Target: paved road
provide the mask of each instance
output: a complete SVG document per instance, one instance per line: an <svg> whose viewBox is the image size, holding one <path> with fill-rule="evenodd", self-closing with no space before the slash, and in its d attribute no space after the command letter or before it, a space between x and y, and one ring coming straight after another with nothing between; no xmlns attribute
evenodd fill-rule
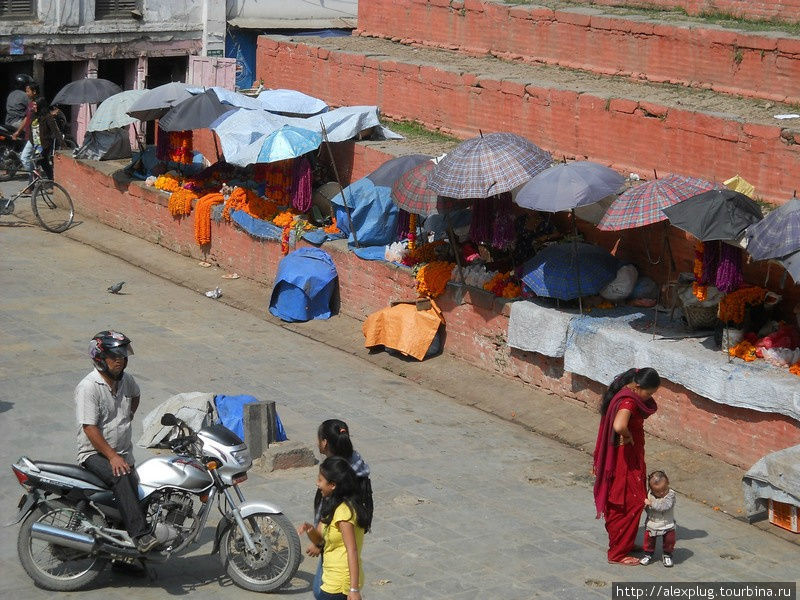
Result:
<svg viewBox="0 0 800 600"><path fill-rule="evenodd" d="M372 365L187 290L74 241L27 226L6 226L16 219L0 218L0 421L0 462L8 464L22 454L41 459L71 460L75 450L71 389L91 366L84 353L90 335L111 326L129 334L136 350L129 367L143 389L141 416L174 393L195 390L229 394L246 393L274 400L291 439L313 444L316 426L323 419L335 416L349 421L357 447L373 467L376 517L365 546L366 598L498 598L609 598L612 580L696 581L796 580L799 548L685 498L679 498L677 565L670 571L659 565L629 569L606 564L603 523L595 521L586 456L409 382ZM143 600L191 594L193 598L245 598L253 595L235 587L221 571L216 557L210 557L210 525L199 548L189 555L151 569L149 579L104 575L97 586L80 597L117 600L135 595ZM244 488L247 496L278 503L295 523L310 518L315 472L314 467L253 477ZM0 529L0 596L41 600L53 595L34 588L16 559L16 528ZM22 491L9 471L0 480L0 506L7 522ZM305 559L286 597L311 598L309 584L317 559ZM127 282L122 295L107 295L105 287L121 279Z"/></svg>

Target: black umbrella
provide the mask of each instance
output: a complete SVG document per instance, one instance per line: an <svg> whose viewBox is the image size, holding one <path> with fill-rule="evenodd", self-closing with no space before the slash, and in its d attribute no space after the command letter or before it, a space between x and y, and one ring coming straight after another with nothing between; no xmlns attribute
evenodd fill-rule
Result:
<svg viewBox="0 0 800 600"><path fill-rule="evenodd" d="M411 154L402 156L389 160L367 176L376 186L381 186L392 187L395 181L399 179L403 174L420 164L433 158L422 154Z"/></svg>
<svg viewBox="0 0 800 600"><path fill-rule="evenodd" d="M202 93L181 102L167 112L159 121L159 126L165 131L182 131L207 128L221 115L231 110L231 107L222 104L213 90L209 89Z"/></svg>
<svg viewBox="0 0 800 600"><path fill-rule="evenodd" d="M123 91L118 85L108 80L99 78L85 78L80 80L71 82L62 88L52 100L52 104L72 105L91 104L98 104L110 97Z"/></svg>
<svg viewBox="0 0 800 600"><path fill-rule="evenodd" d="M671 224L691 234L702 241L729 240L737 240L747 227L761 220L763 216L759 205L744 194L728 189L714 189L691 197L663 210Z"/></svg>

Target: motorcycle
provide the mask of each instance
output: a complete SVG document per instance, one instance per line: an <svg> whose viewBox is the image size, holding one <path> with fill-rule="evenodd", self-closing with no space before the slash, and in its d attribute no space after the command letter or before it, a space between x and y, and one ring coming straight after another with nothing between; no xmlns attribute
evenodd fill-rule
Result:
<svg viewBox="0 0 800 600"><path fill-rule="evenodd" d="M111 490L96 476L81 466L32 460L22 457L11 467L19 482L26 490L19 503L19 513L10 525L22 522L18 537L18 555L25 570L40 588L57 591L74 591L85 587L97 578L109 561L129 563L139 560L157 563L165 562L197 541L215 501L222 516L216 529L212 554L218 552L225 571L238 586L256 592L270 592L287 584L296 573L301 558L299 537L291 522L277 506L264 502L246 501L239 487L247 478L252 461L248 447L232 431L219 424L206 426L195 432L173 414L164 414L160 424L174 428L167 440L156 446L172 452L150 458L136 467L139 497L148 523L159 544L143 556L125 530Z"/></svg>
<svg viewBox="0 0 800 600"><path fill-rule="evenodd" d="M18 172L23 170L22 162L20 157L20 153L26 141L20 139L14 140L12 137L14 130L0 123L0 181L5 181L13 179Z"/></svg>

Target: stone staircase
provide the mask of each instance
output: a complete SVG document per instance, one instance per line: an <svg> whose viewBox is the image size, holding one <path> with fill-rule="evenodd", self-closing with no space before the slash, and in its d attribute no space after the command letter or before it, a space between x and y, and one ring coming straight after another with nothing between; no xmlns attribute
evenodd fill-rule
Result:
<svg viewBox="0 0 800 600"><path fill-rule="evenodd" d="M464 138L488 131L518 132L559 157L593 159L623 171L644 174L675 172L719 181L739 173L755 185L759 198L777 204L785 202L797 188L800 163L800 120L777 120L774 115L800 112L800 41L790 24L759 30L747 22L738 30L667 12L667 20L659 12L561 3L544 6L502 4L477 0L372 0L360 4L358 35L344 38L260 37L256 71L268 87L290 87L325 98L331 104L378 104L386 117L420 122L424 126ZM785 11L793 19L797 7Z"/></svg>

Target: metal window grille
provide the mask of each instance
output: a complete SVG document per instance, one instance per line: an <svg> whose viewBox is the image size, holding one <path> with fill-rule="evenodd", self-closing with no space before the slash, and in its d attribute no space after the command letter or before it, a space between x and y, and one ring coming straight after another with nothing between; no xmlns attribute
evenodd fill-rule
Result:
<svg viewBox="0 0 800 600"><path fill-rule="evenodd" d="M139 0L95 0L95 19L112 18L132 18L131 11L139 9Z"/></svg>
<svg viewBox="0 0 800 600"><path fill-rule="evenodd" d="M0 0L0 16L5 17L32 17L36 16L36 0Z"/></svg>

